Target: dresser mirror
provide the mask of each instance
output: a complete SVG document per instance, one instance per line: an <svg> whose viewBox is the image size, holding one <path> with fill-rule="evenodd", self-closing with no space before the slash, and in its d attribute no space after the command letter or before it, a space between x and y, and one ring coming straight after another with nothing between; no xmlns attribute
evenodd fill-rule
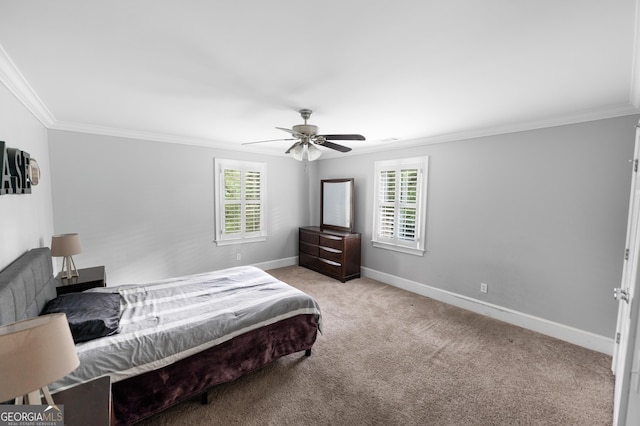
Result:
<svg viewBox="0 0 640 426"><path fill-rule="evenodd" d="M343 179L333 179L321 180L321 218L320 216L321 229L326 229L350 232L354 231L354 178L345 178Z"/></svg>

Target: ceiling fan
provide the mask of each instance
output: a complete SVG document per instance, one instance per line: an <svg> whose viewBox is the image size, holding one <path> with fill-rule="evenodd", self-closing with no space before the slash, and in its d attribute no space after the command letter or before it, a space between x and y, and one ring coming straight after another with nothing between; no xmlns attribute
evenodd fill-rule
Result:
<svg viewBox="0 0 640 426"><path fill-rule="evenodd" d="M365 137L358 134L339 134L317 135L318 127L307 123L312 111L308 109L302 109L298 111L304 120L304 124L294 125L292 129L277 127L275 128L291 134L293 138L276 139L245 143L244 145L268 142L292 140L297 141L284 153L289 154L295 159L299 161L305 159L312 161L320 157L322 151L316 147L321 146L343 152L350 152L351 148L331 142L333 140L351 140L364 141Z"/></svg>

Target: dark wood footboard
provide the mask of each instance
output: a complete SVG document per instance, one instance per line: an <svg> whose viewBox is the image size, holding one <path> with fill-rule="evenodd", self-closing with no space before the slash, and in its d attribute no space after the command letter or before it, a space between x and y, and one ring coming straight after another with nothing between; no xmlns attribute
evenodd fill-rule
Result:
<svg viewBox="0 0 640 426"><path fill-rule="evenodd" d="M315 315L298 315L241 335L219 345L159 369L112 384L112 393L114 416L117 425L129 425L155 414L175 404L186 400L204 392L215 385L232 381L243 375L261 368L280 357L304 350L308 356L316 338L318 329L318 321Z"/></svg>

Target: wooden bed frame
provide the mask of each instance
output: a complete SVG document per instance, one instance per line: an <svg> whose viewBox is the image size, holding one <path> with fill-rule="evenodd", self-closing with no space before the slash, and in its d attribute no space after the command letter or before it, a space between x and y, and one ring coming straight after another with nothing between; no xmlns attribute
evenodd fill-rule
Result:
<svg viewBox="0 0 640 426"><path fill-rule="evenodd" d="M207 399L206 391L213 386L230 381L258 369L283 356L303 351L308 357L317 336L318 321L315 315L298 315L238 336L221 344L159 369L113 383L112 388L113 411L116 425L130 425L155 414L175 404L200 395L205 403ZM55 284L50 251L47 247L29 250L0 273L0 325L38 316L48 301L56 297Z"/></svg>

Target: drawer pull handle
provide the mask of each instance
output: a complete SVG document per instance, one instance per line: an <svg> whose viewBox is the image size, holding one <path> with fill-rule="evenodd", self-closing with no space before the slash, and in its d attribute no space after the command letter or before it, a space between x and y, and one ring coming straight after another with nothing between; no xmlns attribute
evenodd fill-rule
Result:
<svg viewBox="0 0 640 426"><path fill-rule="evenodd" d="M341 265L340 263L332 261L325 259L319 258L320 261L330 265L340 267Z"/></svg>
<svg viewBox="0 0 640 426"><path fill-rule="evenodd" d="M342 253L342 251L341 250L327 247L319 247L321 250L333 253Z"/></svg>

